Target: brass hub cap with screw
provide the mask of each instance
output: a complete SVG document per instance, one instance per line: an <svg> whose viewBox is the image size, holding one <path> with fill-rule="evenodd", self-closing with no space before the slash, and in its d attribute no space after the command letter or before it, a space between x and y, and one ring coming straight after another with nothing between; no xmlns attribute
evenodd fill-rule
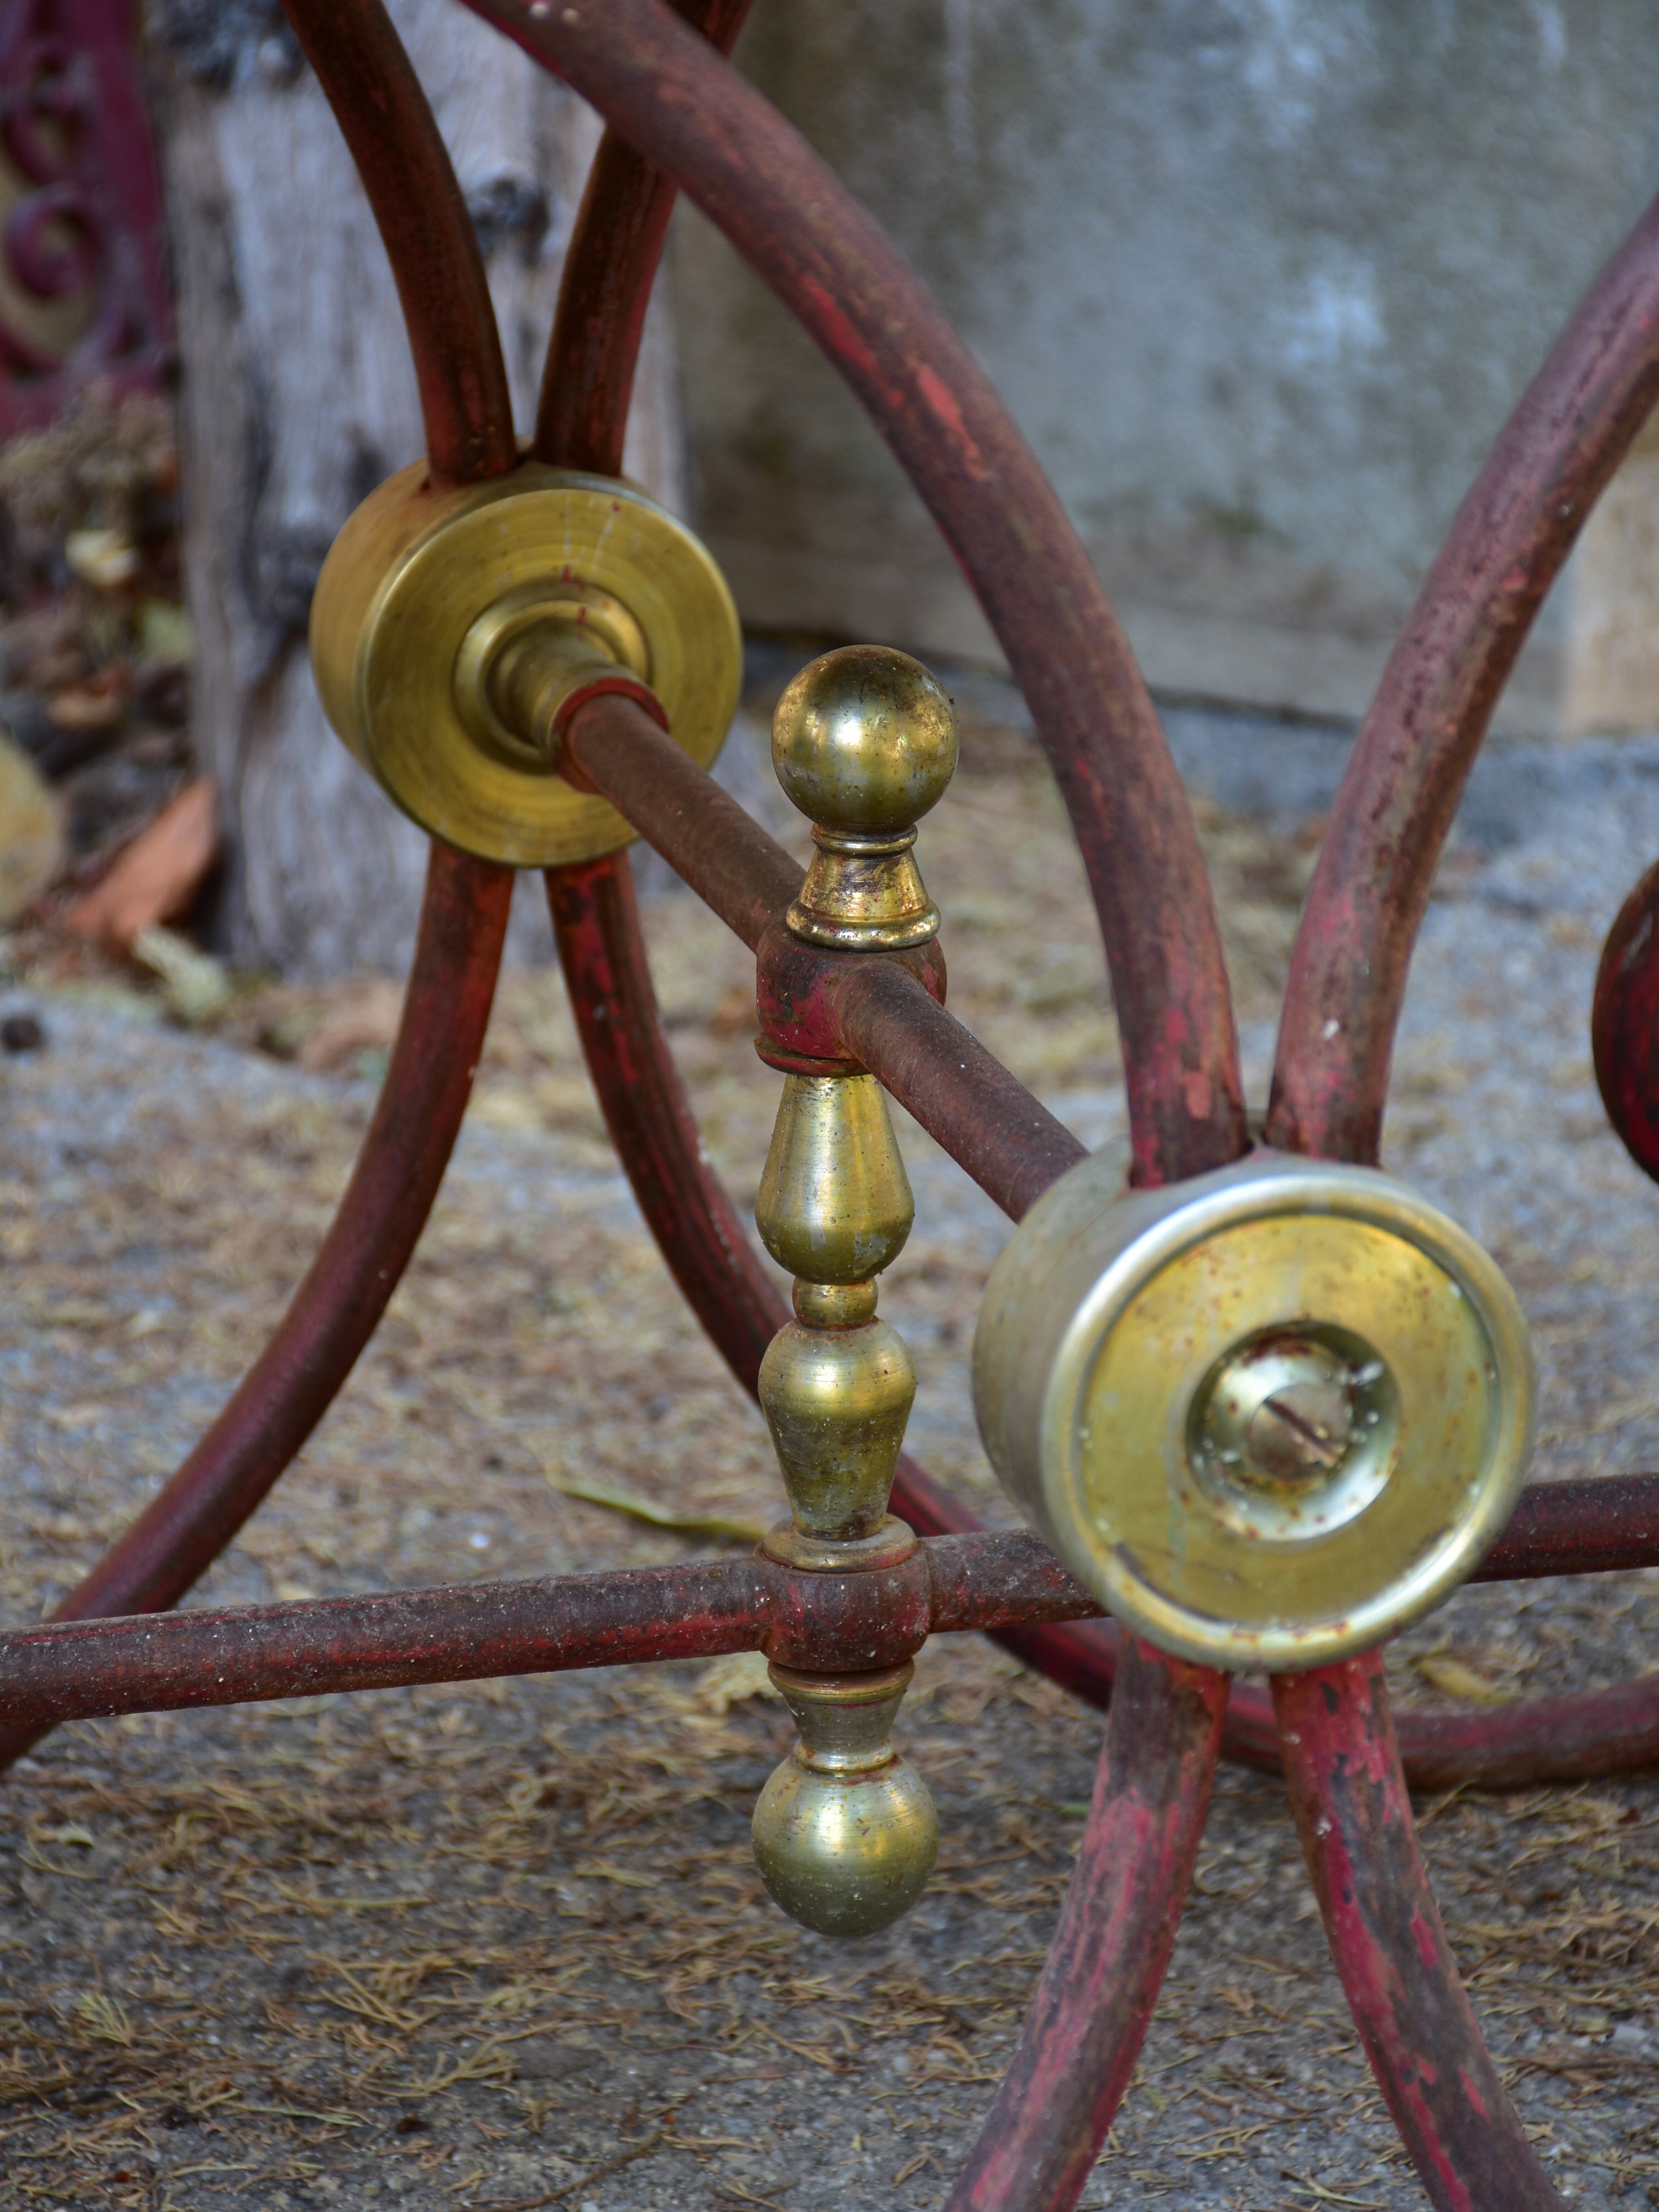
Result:
<svg viewBox="0 0 1659 2212"><path fill-rule="evenodd" d="M1429 1609L1469 1572L1510 1516L1532 1445L1534 1377L1527 1329L1512 1292L1489 1256L1435 1206L1390 1176L1264 1152L1180 1187L1124 1194L1119 1162L1097 1157L1073 1170L1031 1210L992 1271L974 1352L975 1404L988 1450L1006 1486L1080 1579L1112 1613L1156 1645L1201 1662L1240 1670L1299 1671L1352 1653Z"/></svg>

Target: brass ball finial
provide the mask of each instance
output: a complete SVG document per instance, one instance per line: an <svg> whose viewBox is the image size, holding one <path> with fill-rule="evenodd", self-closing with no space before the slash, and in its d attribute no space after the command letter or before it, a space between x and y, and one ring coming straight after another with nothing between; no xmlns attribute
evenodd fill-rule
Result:
<svg viewBox="0 0 1659 2212"><path fill-rule="evenodd" d="M805 1674L775 1663L770 1674L797 1720L800 1741L765 1784L753 1814L752 1839L757 1868L774 1901L795 1920L827 1936L854 1938L877 1932L901 1917L920 1896L933 1870L939 1843L939 1818L924 1780L890 1742L890 1729L915 1670L907 1662L885 1671L841 1677Z"/></svg>
<svg viewBox="0 0 1659 2212"><path fill-rule="evenodd" d="M916 823L942 799L957 763L958 738L955 708L939 682L921 663L896 649L854 645L823 655L799 672L784 692L773 719L773 758L779 781L792 802L813 822L817 851L801 896L788 915L789 929L805 941L855 950L896 950L925 942L939 927L938 910L927 898L911 854Z"/></svg>
<svg viewBox="0 0 1659 2212"><path fill-rule="evenodd" d="M779 781L792 802L817 825L843 834L883 837L912 827L943 798L958 761L956 710L947 695L925 665L899 651L872 646L850 646L823 655L798 673L780 699L773 725L773 757Z"/></svg>

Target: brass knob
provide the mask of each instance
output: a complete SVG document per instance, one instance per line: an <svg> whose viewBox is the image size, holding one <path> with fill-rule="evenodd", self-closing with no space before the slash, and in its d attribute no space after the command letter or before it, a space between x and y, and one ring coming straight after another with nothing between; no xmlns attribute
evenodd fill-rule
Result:
<svg viewBox="0 0 1659 2212"><path fill-rule="evenodd" d="M787 1075L757 1203L757 1224L770 1255L794 1274L795 1319L777 1333L761 1363L758 1390L799 1531L814 1539L841 1542L872 1536L882 1522L917 1382L903 1339L877 1315L876 1275L902 1250L915 1217L912 1195L882 1090L873 1076Z"/></svg>
<svg viewBox="0 0 1659 2212"><path fill-rule="evenodd" d="M939 1840L938 1818L926 1783L890 1741L890 1729L915 1671L908 1662L881 1673L840 1676L806 1675L774 1664L770 1675L794 1714L800 1735L796 1748L769 1779L757 1805L751 1830L756 1862L772 1899L793 1918L823 1934L851 1937L876 1932L898 1918L921 1895L933 1869Z"/></svg>
<svg viewBox="0 0 1659 2212"><path fill-rule="evenodd" d="M947 694L922 664L891 648L855 645L825 654L800 672L785 690L774 716L773 753L775 771L788 798L812 823L816 852L799 898L787 913L789 930L805 941L851 950L897 950L923 943L938 930L939 913L927 896L913 855L916 823L945 794L959 757L957 716Z"/></svg>
<svg viewBox="0 0 1659 2212"><path fill-rule="evenodd" d="M1512 1291L1487 1254L1414 1190L1381 1172L1262 1152L1187 1184L1124 1194L1119 1160L1085 1161L1051 1188L1022 1222L988 1279L975 1343L975 1401L988 1453L1011 1492L1085 1584L1139 1635L1180 1655L1227 1668L1291 1671L1321 1666L1373 1643L1429 1609L1468 1575L1507 1519L1524 1475L1533 1431L1534 1377L1526 1326Z"/></svg>

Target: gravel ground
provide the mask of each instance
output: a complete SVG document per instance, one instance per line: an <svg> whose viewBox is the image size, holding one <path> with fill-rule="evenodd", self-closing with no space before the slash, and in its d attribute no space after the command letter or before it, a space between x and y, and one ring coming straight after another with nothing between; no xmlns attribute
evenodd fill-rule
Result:
<svg viewBox="0 0 1659 2212"><path fill-rule="evenodd" d="M1061 1897L1098 1744L1098 1721L977 1641L943 1638L923 1656L901 1732L940 1803L941 1869L917 1911L886 1936L838 1946L793 1929L763 1899L746 1850L748 1811L787 1733L750 1666L623 1671L66 1728L16 1772L0 1846L0 2205L529 2208L937 2205L1006 2059ZM195 1602L228 1602L672 1559L707 1542L569 1496L593 1486L684 1516L763 1525L779 1509L766 1438L667 1285L611 1164L550 973L506 986L470 1122L423 1250L343 1401ZM1 1062L0 1592L9 1620L37 1618L189 1446L280 1310L344 1180L396 1001L384 988L249 992L216 1037L185 1034L116 980L55 980L52 948L17 943L0 1012L37 1010L46 1047ZM1532 1316L1545 1380L1539 1474L1585 1476L1659 1465L1659 1200L1603 1126L1585 1043L1595 951L1619 900L1659 848L1659 744L1495 756L1482 767L1417 961L1389 1130L1390 1161L1468 1224L1505 1266ZM1227 1773L1146 2059L1084 2203L1401 2208L1421 2203L1354 2044L1275 1781ZM1642 1782L1431 1802L1419 1810L1453 1939L1527 2122L1577 2204L1659 2203L1657 1804ZM1093 1144L1121 1129L1115 1049L1076 860L1009 696L969 680L965 769L921 848L951 950L953 1004ZM1255 1096L1262 1093L1285 950L1342 750L1337 735L1184 712L1170 717L1220 885ZM1636 1577L1465 1593L1393 1650L1401 1699L1515 1696L1647 1668L1659 1587ZM964 1367L978 1286L1004 1231L990 1209L913 1127L904 1131L919 1225L883 1300L919 1358L915 1449L989 1517L1007 1517L973 1436ZM752 1198L777 1085L747 1051L744 955L667 889L650 908L659 989L719 1164Z"/></svg>

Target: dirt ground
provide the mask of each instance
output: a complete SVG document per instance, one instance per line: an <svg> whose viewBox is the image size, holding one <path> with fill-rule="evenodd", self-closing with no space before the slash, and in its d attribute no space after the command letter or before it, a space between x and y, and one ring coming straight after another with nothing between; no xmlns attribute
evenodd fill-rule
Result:
<svg viewBox="0 0 1659 2212"><path fill-rule="evenodd" d="M0 2206L570 2208L575 2212L769 2205L777 2212L939 2204L1005 2063L1054 1922L1091 1784L1100 1721L980 1641L945 1638L924 1653L900 1733L939 1800L944 1841L933 1886L897 1929L850 1946L798 1931L765 1901L747 1850L753 1797L788 1741L781 1709L747 1662L489 1684L65 1728L15 1772L0 1835ZM349 1389L289 1476L192 1601L238 1602L670 1560L776 1518L781 1497L762 1427L677 1299L611 1161L553 971L507 979L468 1127L422 1252ZM189 1034L121 977L67 977L51 946L15 940L0 1011L37 1014L45 1045L0 1060L0 1600L11 1623L37 1619L189 1447L279 1314L346 1178L396 1011L387 986L244 990L216 1035ZM1477 784L1418 960L1389 1129L1390 1157L1493 1249L1528 1305L1546 1389L1538 1473L1587 1475L1659 1466L1659 1201L1602 1124L1584 1041L1596 948L1620 896L1659 849L1659 745L1501 757ZM1275 1780L1226 1773L1145 2062L1083 2202L1287 2210L1421 2204L1354 2043ZM1575 2204L1659 2203L1659 1800L1646 1779L1419 1808L1452 1938L1528 2125ZM966 763L919 850L945 916L954 1006L1092 1145L1121 1128L1115 1043L1079 869L1017 708L998 685L964 679ZM1255 1096L1262 1092L1282 965L1341 746L1333 735L1176 714L1222 897ZM1401 1699L1507 1698L1651 1666L1659 1586L1628 1577L1466 1593L1392 1650ZM974 1436L964 1373L977 1295L1003 1225L918 1131L904 1128L918 1227L883 1297L921 1370L914 1448L990 1519L1008 1517ZM659 992L718 1163L745 1203L757 1185L778 1084L750 1052L745 956L657 872L649 911ZM627 1504L706 1525L702 1534L649 1524Z"/></svg>

